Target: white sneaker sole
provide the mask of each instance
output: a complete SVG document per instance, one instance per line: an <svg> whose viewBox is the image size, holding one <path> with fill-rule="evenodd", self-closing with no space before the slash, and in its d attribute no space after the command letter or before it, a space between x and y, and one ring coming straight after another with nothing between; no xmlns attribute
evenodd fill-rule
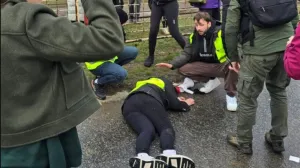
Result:
<svg viewBox="0 0 300 168"><path fill-rule="evenodd" d="M228 107L227 105L227 110L230 111L234 112L237 111L237 107L235 106L236 107L232 107L229 105Z"/></svg>
<svg viewBox="0 0 300 168"><path fill-rule="evenodd" d="M195 168L195 164L193 160L190 158L186 156L182 155L178 155L170 156L169 157L162 155L160 155L155 158L158 159L162 160L166 162L170 168Z"/></svg>
<svg viewBox="0 0 300 168"><path fill-rule="evenodd" d="M129 161L129 166L132 168L168 168L167 162L166 164L164 161L156 159L154 159L150 161L146 161L136 157L135 158L131 158Z"/></svg>

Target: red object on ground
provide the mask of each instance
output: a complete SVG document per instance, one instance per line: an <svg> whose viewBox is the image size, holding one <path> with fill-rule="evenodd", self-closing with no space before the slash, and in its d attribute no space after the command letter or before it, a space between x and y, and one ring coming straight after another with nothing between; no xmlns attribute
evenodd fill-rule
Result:
<svg viewBox="0 0 300 168"><path fill-rule="evenodd" d="M84 21L85 25L88 25L89 24L88 17L87 19L86 15L84 15Z"/></svg>

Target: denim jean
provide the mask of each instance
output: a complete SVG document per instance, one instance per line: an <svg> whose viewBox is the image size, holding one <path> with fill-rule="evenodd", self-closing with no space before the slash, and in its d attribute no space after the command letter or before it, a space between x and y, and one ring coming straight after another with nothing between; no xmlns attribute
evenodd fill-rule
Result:
<svg viewBox="0 0 300 168"><path fill-rule="evenodd" d="M122 66L130 62L136 58L138 54L138 49L135 47L129 46L125 46L123 51L118 55L118 58L114 63L110 62L106 62L102 64L102 65L91 71L96 77L96 78L95 82L98 84L103 85L111 83L118 83L124 81L127 76L127 72Z"/></svg>

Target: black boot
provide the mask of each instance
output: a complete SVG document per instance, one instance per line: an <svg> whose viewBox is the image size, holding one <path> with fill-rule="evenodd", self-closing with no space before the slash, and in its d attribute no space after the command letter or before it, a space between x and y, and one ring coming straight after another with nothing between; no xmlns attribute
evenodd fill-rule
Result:
<svg viewBox="0 0 300 168"><path fill-rule="evenodd" d="M144 66L147 67L151 67L154 62L154 56L148 56L144 63Z"/></svg>
<svg viewBox="0 0 300 168"><path fill-rule="evenodd" d="M240 144L238 143L236 134L231 134L233 133L227 135L227 142L231 145L238 148L240 151L241 152L244 154L246 154L251 155L253 152L252 148L252 144L250 143L246 143Z"/></svg>
<svg viewBox="0 0 300 168"><path fill-rule="evenodd" d="M282 137L278 137L272 136L270 132L267 132L265 135L265 141L268 142L266 143L270 145L275 153L280 153L284 151L285 151L283 138Z"/></svg>
<svg viewBox="0 0 300 168"><path fill-rule="evenodd" d="M96 84L94 84L95 88L95 95L96 95L98 99L103 100L107 99L106 98L106 94L104 89L104 85Z"/></svg>

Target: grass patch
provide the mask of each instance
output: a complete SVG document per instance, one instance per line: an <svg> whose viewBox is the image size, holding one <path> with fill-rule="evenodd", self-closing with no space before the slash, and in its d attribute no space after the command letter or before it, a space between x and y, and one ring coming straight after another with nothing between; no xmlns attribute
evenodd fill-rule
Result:
<svg viewBox="0 0 300 168"><path fill-rule="evenodd" d="M126 38L131 40L134 39L148 38L150 27L150 19L148 18L143 18L141 21L141 23L133 24L128 24L124 25L124 26L126 33ZM193 23L194 25L193 19L192 21L193 15L191 14L187 14L185 15L181 15L178 20L180 32L183 33L190 33L193 28ZM162 28L162 24L160 24L160 28ZM158 34L161 35L163 34Z"/></svg>
<svg viewBox="0 0 300 168"><path fill-rule="evenodd" d="M136 60L123 67L128 71L128 76L126 80L121 84L114 84L107 87L108 94L113 94L118 91L123 90L129 90L133 88L136 81L140 80L145 79L152 76L166 76L173 81L177 81L183 78L179 75L177 75L177 71L153 67L147 68L142 65L144 61L148 55L148 41L141 42L125 44L131 46L136 46L139 50L139 54ZM172 38L167 38L165 39L158 39L156 48L155 57L155 63L164 62L168 62L178 55L182 50L175 40ZM147 38L149 33L150 26L150 22L149 18L145 18L141 20L141 23L135 24L126 24L124 27L127 35L127 39L131 40L136 39ZM179 25L181 33L188 33L192 32L193 28L193 19L192 21L193 14L189 14L185 15L179 15ZM45 0L43 3L49 6L57 6L57 4L66 5L66 0ZM94 78L94 75L89 72L83 64L83 67L87 76L90 80ZM300 12L300 3L298 0L298 9ZM125 4L129 4L127 0L125 0ZM147 3L143 4L147 6ZM162 27L162 24L159 25ZM161 34L157 35L160 36Z"/></svg>
<svg viewBox="0 0 300 168"><path fill-rule="evenodd" d="M139 55L135 60L128 64L123 67L128 71L128 76L126 80L121 84L113 84L107 87L108 94L113 94L116 92L123 90L129 90L133 88L136 82L136 81L146 79L149 77L167 76L171 80L177 81L181 79L176 70L171 70L164 68L158 68L153 66L149 68L144 67L143 63L148 55L148 41L132 43L131 42L130 46L136 46L139 50ZM169 38L165 39L158 39L157 44L155 55L155 63L164 62L168 62L176 56L178 56L182 49L180 47L177 43L173 38ZM94 78L94 75L92 74L83 66L85 70L86 75L90 80Z"/></svg>
<svg viewBox="0 0 300 168"><path fill-rule="evenodd" d="M166 76L173 81L177 81L181 79L181 76L178 75L176 70L171 70L164 68L158 68L153 66L149 68L144 67L143 63L148 55L148 41L147 41L129 43L125 45L138 47L139 53L138 57L135 60L128 64L123 67L128 71L128 76L126 80L121 84L113 84L107 87L108 94L113 94L116 92L123 90L128 90L132 89L137 81L140 80L146 79L150 77ZM167 38L163 39L158 39L157 42L155 54L155 63L164 62L168 62L174 58L179 55L182 50L178 43L172 38ZM147 20L139 24L128 24L124 26L127 35L127 39L131 39L148 38L150 24ZM193 29L193 23L191 15L186 15L184 16L180 16L179 21L180 33L190 33ZM83 66L85 70L86 75L90 80L94 78L94 75L92 74ZM160 32L158 36L162 35ZM160 26L162 27L162 23Z"/></svg>

